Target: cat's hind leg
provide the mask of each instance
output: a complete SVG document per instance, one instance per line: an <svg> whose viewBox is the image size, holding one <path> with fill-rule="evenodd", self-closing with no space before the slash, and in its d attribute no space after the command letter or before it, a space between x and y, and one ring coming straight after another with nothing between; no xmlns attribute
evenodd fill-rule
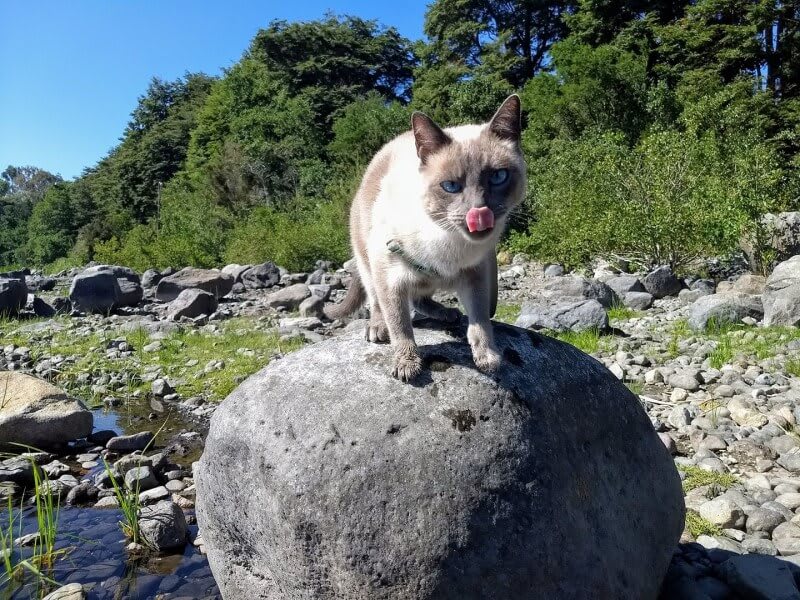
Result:
<svg viewBox="0 0 800 600"><path fill-rule="evenodd" d="M414 307L416 312L424 316L432 319L449 323L455 323L459 321L461 317L461 313L458 309L447 307L429 297L423 297L414 301Z"/></svg>
<svg viewBox="0 0 800 600"><path fill-rule="evenodd" d="M365 336L366 340L372 343L387 343L390 341L389 330L387 326L379 303L377 297L371 275L365 267L366 276L362 276L362 281L367 295L370 314L370 318L365 330Z"/></svg>

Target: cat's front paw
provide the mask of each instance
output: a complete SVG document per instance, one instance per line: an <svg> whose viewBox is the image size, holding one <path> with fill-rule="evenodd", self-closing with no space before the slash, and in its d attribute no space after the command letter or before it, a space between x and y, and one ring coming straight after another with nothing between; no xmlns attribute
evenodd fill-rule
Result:
<svg viewBox="0 0 800 600"><path fill-rule="evenodd" d="M421 373L422 369L422 360L416 348L417 347L405 347L397 350L394 356L392 372L392 376L404 382L408 382Z"/></svg>
<svg viewBox="0 0 800 600"><path fill-rule="evenodd" d="M478 369L484 373L492 373L498 370L502 363L502 356L496 349L488 347L473 350L473 359Z"/></svg>

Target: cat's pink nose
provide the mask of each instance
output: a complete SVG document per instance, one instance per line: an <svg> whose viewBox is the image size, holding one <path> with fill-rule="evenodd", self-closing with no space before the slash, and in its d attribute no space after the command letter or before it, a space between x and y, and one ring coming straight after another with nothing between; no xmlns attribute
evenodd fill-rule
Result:
<svg viewBox="0 0 800 600"><path fill-rule="evenodd" d="M469 232L484 231L494 227L494 215L491 209L487 207L483 207L479 208L471 208L466 215L466 221Z"/></svg>

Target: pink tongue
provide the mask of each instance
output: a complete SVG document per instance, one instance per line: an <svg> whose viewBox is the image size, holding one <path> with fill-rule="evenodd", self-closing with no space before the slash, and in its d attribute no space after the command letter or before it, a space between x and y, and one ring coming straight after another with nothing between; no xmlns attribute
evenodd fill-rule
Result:
<svg viewBox="0 0 800 600"><path fill-rule="evenodd" d="M480 208L471 208L466 215L466 221L469 232L483 231L494 227L494 215L491 209L487 207Z"/></svg>

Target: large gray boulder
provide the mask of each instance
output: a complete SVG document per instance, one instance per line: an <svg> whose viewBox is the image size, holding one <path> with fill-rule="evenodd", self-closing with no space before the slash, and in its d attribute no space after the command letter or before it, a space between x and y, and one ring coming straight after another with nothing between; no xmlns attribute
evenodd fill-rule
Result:
<svg viewBox="0 0 800 600"><path fill-rule="evenodd" d="M243 273L252 268L252 265L240 265L235 263L233 264L229 264L222 268L221 271L226 274L230 275L234 280L234 284L241 283Z"/></svg>
<svg viewBox="0 0 800 600"><path fill-rule="evenodd" d="M609 308L620 301L613 289L601 281L575 276L567 276L548 280L540 293L541 297L551 300L584 299L597 301L604 307Z"/></svg>
<svg viewBox="0 0 800 600"><path fill-rule="evenodd" d="M729 292L729 293L704 296L697 299L690 307L688 321L691 328L697 330L705 330L710 324L717 326L740 323L743 318L750 317L760 321L764 314L762 302L760 297L741 293Z"/></svg>
<svg viewBox="0 0 800 600"><path fill-rule="evenodd" d="M605 280L605 284L613 290L617 295L621 297L630 292L646 292L645 288L641 281L636 276L630 275L618 275Z"/></svg>
<svg viewBox="0 0 800 600"><path fill-rule="evenodd" d="M110 271L105 270L95 271L86 270L80 273L73 278L69 294L69 298L74 308L89 313L96 313L105 314L117 307L122 294L117 277Z"/></svg>
<svg viewBox="0 0 800 600"><path fill-rule="evenodd" d="M80 400L71 397L58 387L29 375L12 371L0 371L0 444L16 443L39 447L50 447L90 435L93 424L93 416Z"/></svg>
<svg viewBox="0 0 800 600"><path fill-rule="evenodd" d="M496 338L506 362L494 379L477 372L461 327L452 331L417 330L416 336L428 368L414 386L391 378L391 348L366 343L360 331L346 334L288 355L249 378L220 405L212 419L204 453L196 469L197 515L212 571L225 600L261 599L436 600L553 598L576 599L654 600L683 527L684 505L680 481L669 454L635 396L598 362L572 347L545 336L505 325L495 325Z"/></svg>
<svg viewBox="0 0 800 600"><path fill-rule="evenodd" d="M296 310L304 300L310 296L311 292L308 285L302 283L298 283L269 294L266 299L266 304L271 307L283 306L289 310Z"/></svg>
<svg viewBox="0 0 800 600"><path fill-rule="evenodd" d="M196 318L202 315L209 316L217 310L218 306L218 300L213 294L197 289L189 289L181 292L176 299L171 302L169 306L168 318L172 320L179 320L183 317L192 318Z"/></svg>
<svg viewBox="0 0 800 600"><path fill-rule="evenodd" d="M764 325L772 325L795 326L800 325L800 254L778 264L767 280L762 297L764 309Z"/></svg>
<svg viewBox="0 0 800 600"><path fill-rule="evenodd" d="M207 270L190 267L186 267L180 271L161 279L158 283L156 290L156 298L162 302L170 302L177 298L180 293L187 289L199 289L212 294L217 298L221 298L227 295L232 289L235 279L229 274L214 270Z"/></svg>
<svg viewBox="0 0 800 600"><path fill-rule="evenodd" d="M116 302L115 307L137 306L143 298L143 289L139 275L134 271L128 267L113 265L96 265L85 270L83 274L90 274L104 272L111 272L117 279L118 285L120 290Z"/></svg>
<svg viewBox="0 0 800 600"><path fill-rule="evenodd" d="M0 278L0 316L16 315L26 305L28 297L28 289L24 278Z"/></svg>
<svg viewBox="0 0 800 600"><path fill-rule="evenodd" d="M603 331L608 329L609 323L607 312L597 300L567 300L552 302L544 300L536 300L524 303L519 316L515 323L516 326L536 330L544 329L558 332L573 331L583 331L591 329Z"/></svg>

